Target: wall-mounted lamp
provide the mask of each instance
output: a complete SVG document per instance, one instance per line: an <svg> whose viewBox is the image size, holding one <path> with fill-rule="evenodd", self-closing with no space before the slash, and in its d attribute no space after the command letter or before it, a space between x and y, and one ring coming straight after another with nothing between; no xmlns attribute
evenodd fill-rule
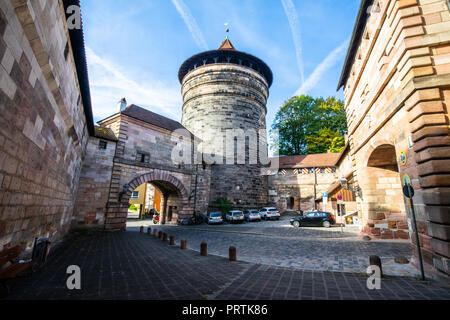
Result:
<svg viewBox="0 0 450 320"><path fill-rule="evenodd" d="M355 187L349 186L348 181L345 177L341 177L340 181L341 187L345 190L351 191L355 193L356 196L362 198L362 191L360 187L359 186Z"/></svg>

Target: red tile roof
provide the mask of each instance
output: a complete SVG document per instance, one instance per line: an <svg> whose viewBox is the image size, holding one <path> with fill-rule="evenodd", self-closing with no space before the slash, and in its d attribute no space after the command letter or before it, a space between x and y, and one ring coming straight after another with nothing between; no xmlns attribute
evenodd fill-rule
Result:
<svg viewBox="0 0 450 320"><path fill-rule="evenodd" d="M319 154L301 155L291 156L279 157L279 168L301 168L324 167L335 167L337 162L342 154L340 153L327 153L325 154ZM271 158L271 160L275 160L277 158Z"/></svg>
<svg viewBox="0 0 450 320"><path fill-rule="evenodd" d="M178 129L183 129L187 130L182 124L174 120L165 117L133 104L129 106L123 111L120 113L128 116L165 129L170 131L174 131Z"/></svg>
<svg viewBox="0 0 450 320"><path fill-rule="evenodd" d="M218 49L219 50L223 50L236 51L236 50L228 38L224 40Z"/></svg>

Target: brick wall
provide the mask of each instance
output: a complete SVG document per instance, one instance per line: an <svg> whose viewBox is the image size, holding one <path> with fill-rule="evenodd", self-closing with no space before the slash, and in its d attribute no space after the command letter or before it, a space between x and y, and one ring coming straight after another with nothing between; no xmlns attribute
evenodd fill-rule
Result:
<svg viewBox="0 0 450 320"><path fill-rule="evenodd" d="M0 198L0 248L12 245L21 244L29 249L35 237L43 237L52 236L56 239L61 237L69 228L72 216L83 154L87 143L88 135L74 62L70 49L65 57L65 49L68 44L68 33L60 3L56 0L40 1L18 1L2 0L0 4Z"/></svg>

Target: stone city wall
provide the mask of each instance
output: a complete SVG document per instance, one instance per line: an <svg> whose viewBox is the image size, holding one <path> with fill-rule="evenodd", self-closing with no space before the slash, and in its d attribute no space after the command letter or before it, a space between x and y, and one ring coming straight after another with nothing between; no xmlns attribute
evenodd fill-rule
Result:
<svg viewBox="0 0 450 320"><path fill-rule="evenodd" d="M90 137L87 148L87 153L83 165L80 177L78 193L74 211L73 226L103 226L105 222L105 209L108 198L112 175L113 163L116 147L116 142ZM99 148L100 141L106 142L106 149Z"/></svg>
<svg viewBox="0 0 450 320"><path fill-rule="evenodd" d="M35 238L52 237L53 241L64 235L70 226L83 156L87 142L88 136L77 76L62 6L58 0L38 1L19 1L1 0L0 5L0 187L0 249L19 244L30 250Z"/></svg>

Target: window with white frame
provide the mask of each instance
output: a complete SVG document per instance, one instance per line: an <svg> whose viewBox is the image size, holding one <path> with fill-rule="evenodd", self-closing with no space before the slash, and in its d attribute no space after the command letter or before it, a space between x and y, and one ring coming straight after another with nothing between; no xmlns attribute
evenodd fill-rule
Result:
<svg viewBox="0 0 450 320"><path fill-rule="evenodd" d="M139 197L139 191L133 191L131 197L131 199L138 199Z"/></svg>

